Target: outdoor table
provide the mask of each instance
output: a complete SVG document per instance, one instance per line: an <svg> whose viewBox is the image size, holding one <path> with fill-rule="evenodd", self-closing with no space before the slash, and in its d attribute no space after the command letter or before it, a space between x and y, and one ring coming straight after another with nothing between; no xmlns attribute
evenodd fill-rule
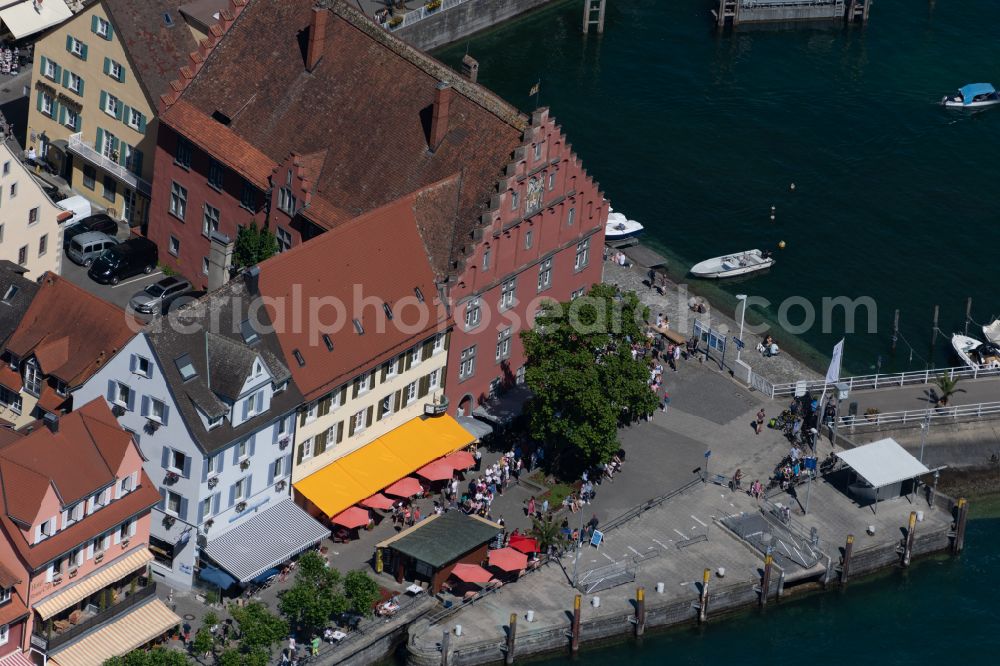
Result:
<svg viewBox="0 0 1000 666"><path fill-rule="evenodd" d="M406 592L416 596L420 594L424 591L422 587L416 584L412 584L406 588Z"/></svg>
<svg viewBox="0 0 1000 666"><path fill-rule="evenodd" d="M338 642L346 638L347 634L341 631L337 630L332 633L330 637L331 642Z"/></svg>

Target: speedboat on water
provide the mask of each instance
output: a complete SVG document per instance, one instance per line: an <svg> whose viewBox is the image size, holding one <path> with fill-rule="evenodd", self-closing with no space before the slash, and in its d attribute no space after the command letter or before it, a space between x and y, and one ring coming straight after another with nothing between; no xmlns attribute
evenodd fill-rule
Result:
<svg viewBox="0 0 1000 666"><path fill-rule="evenodd" d="M769 268L776 262L770 251L762 251L757 248L739 253L721 256L703 261L692 267L690 271L693 276L712 279L726 278L739 276Z"/></svg>
<svg viewBox="0 0 1000 666"><path fill-rule="evenodd" d="M975 369L1000 369L1000 346L990 342L985 343L968 336L960 334L954 334L952 338L952 345L959 358L969 367Z"/></svg>
<svg viewBox="0 0 1000 666"><path fill-rule="evenodd" d="M995 344L1000 345L1000 318L987 325L982 327L984 335L987 341Z"/></svg>
<svg viewBox="0 0 1000 666"><path fill-rule="evenodd" d="M608 241L618 241L639 236L644 229L643 225L634 220L629 220L624 214L614 211L609 207L609 211L608 219L606 223L605 238Z"/></svg>
<svg viewBox="0 0 1000 666"><path fill-rule="evenodd" d="M944 97L940 103L947 108L976 109L1000 104L1000 96L991 83L973 83L959 88L957 94Z"/></svg>

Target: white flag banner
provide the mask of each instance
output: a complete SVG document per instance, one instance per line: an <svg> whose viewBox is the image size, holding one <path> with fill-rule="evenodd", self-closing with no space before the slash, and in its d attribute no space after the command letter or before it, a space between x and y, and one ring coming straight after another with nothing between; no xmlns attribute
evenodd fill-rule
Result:
<svg viewBox="0 0 1000 666"><path fill-rule="evenodd" d="M844 338L834 346L832 354L831 362L828 369L825 380L827 384L835 384L839 381L844 344Z"/></svg>

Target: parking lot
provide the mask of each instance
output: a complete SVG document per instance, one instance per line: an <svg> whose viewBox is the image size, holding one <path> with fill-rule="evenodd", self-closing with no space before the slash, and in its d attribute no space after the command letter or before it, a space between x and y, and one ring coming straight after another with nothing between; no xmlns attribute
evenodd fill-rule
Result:
<svg viewBox="0 0 1000 666"><path fill-rule="evenodd" d="M106 301L110 302L125 310L131 296L163 277L163 273L158 269L147 275L143 274L123 280L117 285L101 285L87 276L87 268L76 264L64 255L62 269L62 276L91 293Z"/></svg>

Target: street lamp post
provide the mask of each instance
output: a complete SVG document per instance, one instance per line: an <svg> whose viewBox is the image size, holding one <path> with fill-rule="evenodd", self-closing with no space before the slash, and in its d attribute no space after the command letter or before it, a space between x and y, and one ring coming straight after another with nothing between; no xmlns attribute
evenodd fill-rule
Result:
<svg viewBox="0 0 1000 666"><path fill-rule="evenodd" d="M932 413L930 407L926 412L924 421L921 425L921 439L919 461L923 464L924 456L924 451L926 440L930 425Z"/></svg>
<svg viewBox="0 0 1000 666"><path fill-rule="evenodd" d="M737 355L736 359L737 363L740 361L741 351L743 344L744 325L747 296L746 294L737 294L736 299L742 302L742 305L740 319L740 329L739 334L740 344L737 345Z"/></svg>

